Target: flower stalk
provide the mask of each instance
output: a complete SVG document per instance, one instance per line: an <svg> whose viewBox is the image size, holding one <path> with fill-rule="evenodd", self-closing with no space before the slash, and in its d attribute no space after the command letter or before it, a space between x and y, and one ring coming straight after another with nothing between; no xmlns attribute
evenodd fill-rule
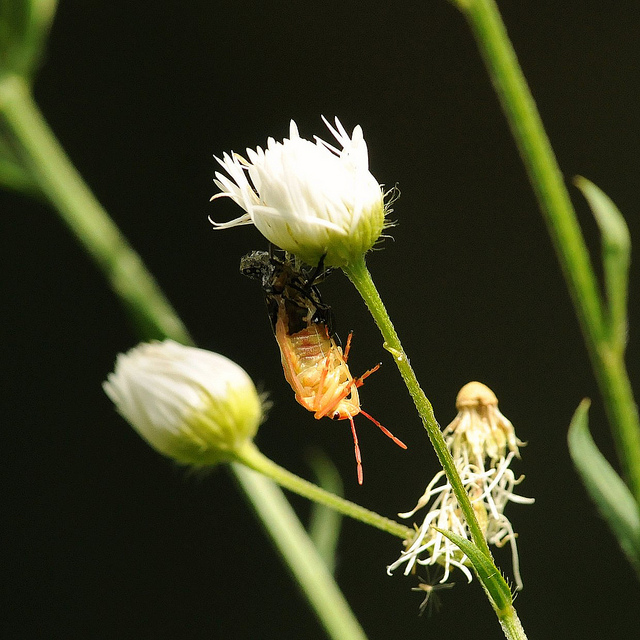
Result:
<svg viewBox="0 0 640 640"><path fill-rule="evenodd" d="M45 197L103 273L126 310L135 321L137 333L144 340L170 338L183 344L194 344L186 328L141 259L97 200L55 137L34 100L27 81L19 75L5 75L0 80L0 117L25 162L40 193ZM231 464L230 468L242 489L243 494L261 521L274 545L280 552L331 640L366 640L366 636L333 578L324 568L322 561L293 510L278 487L268 478L245 469L240 464Z"/></svg>
<svg viewBox="0 0 640 640"><path fill-rule="evenodd" d="M27 80L17 75L5 75L0 80L0 116L41 192L54 207L60 216L100 269L133 318L142 335L149 338L171 337L184 344L193 344L188 332L150 273L85 183L49 127L33 98Z"/></svg>
<svg viewBox="0 0 640 640"><path fill-rule="evenodd" d="M368 307L384 339L384 348L391 353L410 394L437 455L449 481L467 522L472 540L487 557L492 557L489 548L473 510L469 497L457 472L453 458L447 447L434 413L432 405L421 388L411 365L366 265L364 256L342 268L356 288Z"/></svg>
<svg viewBox="0 0 640 640"><path fill-rule="evenodd" d="M235 453L235 460L264 475L283 487L315 502L327 506L344 515L374 527L399 538L405 539L413 533L412 529L395 521L385 517L323 489L316 485L299 477L280 466L262 454L253 442L247 442L242 448Z"/></svg>
<svg viewBox="0 0 640 640"><path fill-rule="evenodd" d="M466 17L477 43L507 119L538 201L566 280L603 398L606 412L611 425L618 455L627 481L636 501L640 506L640 421L622 352L615 340L610 339L614 329L608 319L585 242L559 166L496 4L494 0L452 0Z"/></svg>
<svg viewBox="0 0 640 640"><path fill-rule="evenodd" d="M251 502L262 523L269 533L277 549L286 561L291 572L304 592L319 620L324 627L329 637L335 640L366 640L366 635L337 586L326 565L314 546L291 506L277 486L265 477L242 464L232 463L231 468L240 486Z"/></svg>
<svg viewBox="0 0 640 640"><path fill-rule="evenodd" d="M510 593L505 593L506 585L494 561L483 532L479 524L469 497L456 468L452 455L449 451L434 414L432 406L421 388L402 345L366 265L364 255L358 260L345 266L343 270L355 286L368 308L380 330L384 340L384 348L391 353L413 400L466 521L472 543L465 551L470 558L475 555L474 568L508 640L525 640L526 636L513 605Z"/></svg>

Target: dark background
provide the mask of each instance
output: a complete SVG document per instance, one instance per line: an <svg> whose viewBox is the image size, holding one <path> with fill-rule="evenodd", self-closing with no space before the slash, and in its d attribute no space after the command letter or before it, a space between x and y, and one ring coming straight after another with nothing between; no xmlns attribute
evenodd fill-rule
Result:
<svg viewBox="0 0 640 640"><path fill-rule="evenodd" d="M575 475L566 449L566 430L581 397L592 396L591 427L601 448L615 460L602 406L557 262L519 158L464 19L444 0L425 3L291 3L153 2L62 0L35 92L41 108L83 176L149 266L201 346L222 352L242 365L275 402L256 442L269 457L308 478L306 455L313 446L328 452L342 473L347 497L389 516L412 507L437 468L433 452L369 315L345 277L337 273L323 288L337 312L339 333L355 328L351 367L357 374L382 359L385 365L361 390L363 406L410 446L403 453L363 419L358 420L366 483L358 488L348 424L316 420L296 404L283 376L258 287L238 274L239 256L266 243L253 227L214 233L206 216L223 221L239 214L230 202L210 203L215 154L265 144L267 136L283 138L293 117L304 136L327 135L319 115L339 116L349 130L361 123L369 145L372 171L381 183L400 186L392 240L369 258L370 269L442 425L453 419L456 390L474 378L491 385L527 447L515 471L527 474L520 493L537 498L534 506L510 505L509 514L518 533L524 588L515 603L530 638L611 638L640 628L639 585ZM6 638L321 638L325 636L224 468L203 477L189 475L152 451L115 413L100 387L117 354L137 343L119 303L89 259L49 207L18 195L1 193L0 201L3 248L3 492L1 628ZM640 237L637 213L640 111L637 2L501 2L504 16L565 175L584 174L607 192L626 215L633 237ZM432 619L417 617L421 595L408 591L415 581L384 572L400 551L399 541L356 522L345 521L339 549L338 580L370 638L501 638L500 628L480 589L458 575L456 588L443 594L444 608ZM638 268L631 271L631 335L628 358L632 379L638 380ZM571 188L594 257L599 239L587 207ZM497 552L499 564L510 574L509 551ZM292 499L303 519L309 505Z"/></svg>

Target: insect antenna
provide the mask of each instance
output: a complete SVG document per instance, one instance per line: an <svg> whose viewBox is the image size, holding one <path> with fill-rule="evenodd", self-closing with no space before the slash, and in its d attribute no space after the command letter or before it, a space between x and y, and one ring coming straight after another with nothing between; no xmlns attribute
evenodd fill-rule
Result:
<svg viewBox="0 0 640 640"><path fill-rule="evenodd" d="M386 428L379 422L374 418L363 410L361 408L360 413L363 415L380 428L383 433L391 439L399 446L404 449L407 449L407 446L400 440L396 437Z"/></svg>

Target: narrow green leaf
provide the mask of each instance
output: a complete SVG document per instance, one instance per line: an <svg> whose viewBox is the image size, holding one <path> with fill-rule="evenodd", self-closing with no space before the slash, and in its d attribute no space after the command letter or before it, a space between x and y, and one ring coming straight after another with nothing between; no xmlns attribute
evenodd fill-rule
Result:
<svg viewBox="0 0 640 640"><path fill-rule="evenodd" d="M624 217L609 197L593 183L579 175L573 180L588 202L598 225L602 236L602 257L609 316L609 337L613 346L623 352L626 344L627 334L627 309L628 279L631 245L630 235Z"/></svg>
<svg viewBox="0 0 640 640"><path fill-rule="evenodd" d="M512 604L513 598L509 586L491 558L478 549L472 542L467 539L452 532L433 527L459 547L461 551L467 555L479 579L492 599L497 610L504 610Z"/></svg>
<svg viewBox="0 0 640 640"><path fill-rule="evenodd" d="M569 450L575 466L591 498L611 529L628 559L640 576L640 511L631 493L623 481L600 452L591 437L588 426L588 410L591 402L585 398L578 407L572 419L569 429L568 438Z"/></svg>
<svg viewBox="0 0 640 640"><path fill-rule="evenodd" d="M309 525L309 535L331 573L335 571L336 561L336 551L342 523L342 515L337 511L319 503L313 502ZM318 450L313 450L308 457L308 461L316 477L317 484L325 490L342 497L344 492L341 478L337 469L331 460L322 452Z"/></svg>

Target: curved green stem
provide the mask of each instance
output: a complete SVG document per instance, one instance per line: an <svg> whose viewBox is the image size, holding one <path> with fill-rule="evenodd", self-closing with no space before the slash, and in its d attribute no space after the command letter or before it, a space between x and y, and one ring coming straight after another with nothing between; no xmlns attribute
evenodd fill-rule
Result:
<svg viewBox="0 0 640 640"><path fill-rule="evenodd" d="M414 533L412 529L329 492L299 477L280 466L262 454L253 442L248 442L243 449L235 453L236 460L268 477L283 487L311 500L329 507L347 516L391 534L402 539L406 539Z"/></svg>
<svg viewBox="0 0 640 640"><path fill-rule="evenodd" d="M463 485L434 414L432 406L421 388L389 316L368 270L363 256L359 261L346 265L343 269L364 300L381 332L384 339L384 347L392 354L403 379L409 391L440 462L443 468L465 518L473 544L482 553L483 559L492 569L488 575L495 575L499 573L476 517L467 492ZM497 600L491 592L495 586L489 581L484 581L483 586L501 624L506 637L510 640L524 640L526 637L512 604L501 608L497 604ZM481 575L476 568L477 575L480 580Z"/></svg>
<svg viewBox="0 0 640 640"><path fill-rule="evenodd" d="M40 190L51 203L103 273L134 319L145 337L157 338L168 336L189 345L192 341L185 327L158 286L155 280L84 182L47 124L32 96L27 82L17 74L0 77L0 114L21 153L23 161L30 171Z"/></svg>
<svg viewBox="0 0 640 640"><path fill-rule="evenodd" d="M86 185L49 128L33 99L26 81L18 76L0 76L0 117L13 137L15 146L39 189L50 202L95 262L102 270L127 311L138 320L137 330L142 340L168 337L186 344L193 344L188 332L138 255L129 244ZM339 589L281 491L270 479L258 475L238 464L231 464L231 470L241 486L245 496L255 510L330 637L334 640L365 640L366 636Z"/></svg>
<svg viewBox="0 0 640 640"><path fill-rule="evenodd" d="M431 404L421 388L389 316L368 270L363 256L360 260L347 265L343 269L362 297L380 330L384 340L384 348L391 353L413 400L429 437L467 522L473 543L490 559L491 554L485 538L478 523L468 495L464 487L443 437Z"/></svg>
<svg viewBox="0 0 640 640"><path fill-rule="evenodd" d="M596 278L574 209L552 148L494 0L453 0L466 17L475 37L515 139L545 220L568 285L603 398L624 472L636 501L640 506L640 420L622 353L609 340L611 329L608 324Z"/></svg>

